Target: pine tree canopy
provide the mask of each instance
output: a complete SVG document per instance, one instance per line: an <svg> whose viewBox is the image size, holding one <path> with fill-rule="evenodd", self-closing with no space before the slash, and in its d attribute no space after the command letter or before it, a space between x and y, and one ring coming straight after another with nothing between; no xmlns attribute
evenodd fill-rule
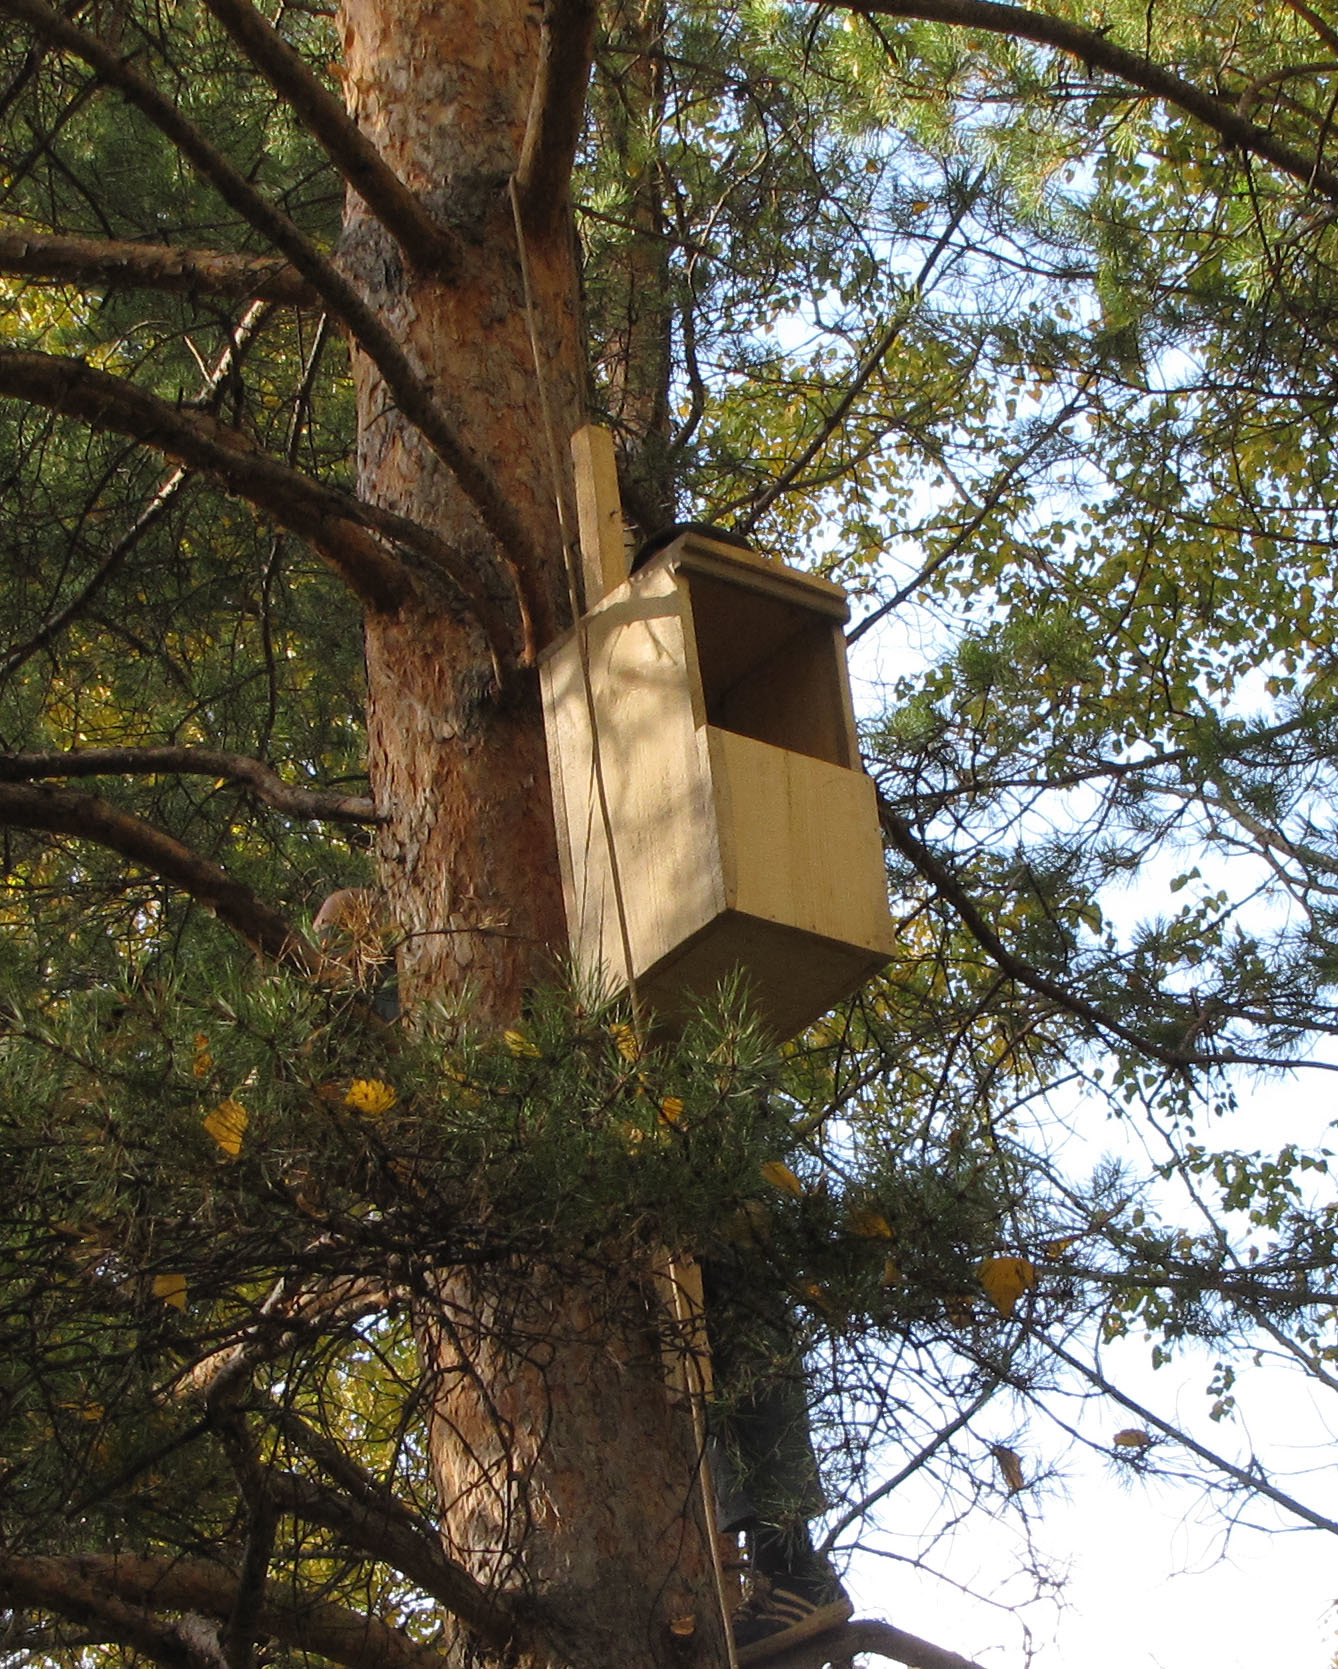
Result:
<svg viewBox="0 0 1338 1669"><path fill-rule="evenodd" d="M1290 1375L1322 1406L1338 1387L1338 1226L1323 1116L1338 1035L1338 23L1318 0L1036 0L339 0L0 0L0 1667L726 1669L691 1413L657 1375L685 1346L670 1289L685 1258L725 1265L765 1299L730 1322L777 1375L806 1375L835 1560L871 1550L937 1570L939 1543L1001 1519L1043 1596L1047 1500L1092 1456L1115 1482L1177 1481L1233 1521L1338 1531L1322 1475L1278 1471L1270 1434L1232 1420L1239 1381ZM896 947L886 971L798 1038L770 1038L734 977L672 1035L568 962L536 665L573 619L571 431L585 421L612 432L630 549L678 521L714 526L844 587L863 761L877 788ZM1021 1660L1016 1620L985 1641L955 1627L950 1587L931 1643L904 1633L892 1602L845 1643L927 1669ZM1167 1396L1129 1389L1121 1364L1152 1360ZM774 1304L794 1311L793 1344L775 1352ZM908 1540L909 1499L938 1505Z"/></svg>

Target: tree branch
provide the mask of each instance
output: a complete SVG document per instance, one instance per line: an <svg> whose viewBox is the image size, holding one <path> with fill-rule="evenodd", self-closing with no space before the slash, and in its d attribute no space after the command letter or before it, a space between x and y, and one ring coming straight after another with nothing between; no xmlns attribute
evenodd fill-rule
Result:
<svg viewBox="0 0 1338 1669"><path fill-rule="evenodd" d="M953 910L972 937L1009 978L1053 1002L1058 1009L1086 1022L1098 1033L1112 1035L1144 1055L1179 1073L1195 1067L1209 1069L1238 1065L1293 1068L1302 1064L1319 1070L1338 1070L1338 1063L1290 1060L1252 1055L1247 1052L1225 1049L1211 1053L1164 1045L1126 1025L1012 953L986 921L952 871L930 851L880 793L878 799L881 826L893 847L902 854Z"/></svg>
<svg viewBox="0 0 1338 1669"><path fill-rule="evenodd" d="M870 1620L854 1620L789 1650L766 1658L766 1669L822 1669L823 1665L845 1663L856 1656L868 1653L897 1661L917 1669L981 1669L980 1665L947 1649L939 1647L886 1623Z"/></svg>
<svg viewBox="0 0 1338 1669"><path fill-rule="evenodd" d="M201 1559L174 1559L116 1555L31 1556L0 1554L0 1592L9 1604L41 1608L80 1621L91 1618L108 1627L115 1625L112 1613L161 1638L164 1631L155 1614L160 1611L185 1611L225 1620L234 1608L238 1577L224 1565ZM272 1582L265 1585L256 1617L256 1631L302 1651L315 1653L349 1669L447 1669L446 1659L382 1621Z"/></svg>
<svg viewBox="0 0 1338 1669"><path fill-rule="evenodd" d="M257 450L245 435L204 414L171 405L124 379L67 358L0 348L0 391L128 435L217 480L224 488L261 509L277 523L309 541L366 603L392 613L413 594L410 567L368 534L375 531L453 581L484 628L499 663L509 652L509 629L483 593L481 583L443 540L411 521L322 484Z"/></svg>
<svg viewBox="0 0 1338 1669"><path fill-rule="evenodd" d="M1252 1457L1245 1467L1239 1467L1193 1438L1184 1428L1169 1422L1123 1392L1105 1376L1096 1364L1081 1362L1035 1324L1023 1321L1023 1325L1046 1350L1131 1413L1145 1426L1155 1429L1172 1441L1184 1447L1250 1493L1263 1495L1308 1524L1331 1533L1338 1533L1338 1520L1316 1511L1270 1482L1259 1462Z"/></svg>
<svg viewBox="0 0 1338 1669"><path fill-rule="evenodd" d="M59 1607L37 1595L45 1593L50 1578L35 1572L32 1578L38 1585L30 1598L19 1584L9 1585L0 1561L0 1595L5 1595L6 1605L37 1604L78 1625L88 1638L82 1644L113 1644L130 1648L167 1669L226 1669L215 1638L213 1652L193 1618L174 1623L161 1621L146 1609L126 1603L87 1582L71 1577L63 1585L63 1604ZM34 1645L46 1661L53 1661L68 1644L48 1629L38 1632ZM8 1627L5 1632L5 1648L12 1649Z"/></svg>
<svg viewBox="0 0 1338 1669"><path fill-rule="evenodd" d="M271 1473L266 1482L274 1504L281 1511L331 1530L349 1549L391 1566L414 1583L491 1645L503 1649L514 1637L512 1621L496 1600L469 1572L448 1558L428 1532L405 1524L393 1510L399 1504L389 1497L370 1502L358 1501L294 1473Z"/></svg>
<svg viewBox="0 0 1338 1669"><path fill-rule="evenodd" d="M254 298L292 306L320 306L317 290L286 261L274 256L258 256L89 237L65 237L0 228L0 273L49 281L135 287L236 299Z"/></svg>
<svg viewBox="0 0 1338 1669"><path fill-rule="evenodd" d="M319 253L288 216L273 206L141 73L103 42L76 27L42 0L0 0L0 12L23 20L44 39L87 62L107 85L112 86L154 123L236 212L266 237L309 282L377 368L396 407L416 427L451 470L485 527L512 559L512 574L537 574L542 567L515 509L463 442L387 325L329 260ZM527 619L534 613L529 588L517 579L518 603Z"/></svg>
<svg viewBox="0 0 1338 1669"><path fill-rule="evenodd" d="M243 785L265 803L282 812L315 819L369 824L385 820L369 798L288 786L266 762L236 754L192 747L114 747L59 752L0 755L0 782L22 782L42 779L135 774L185 774L222 778Z"/></svg>
<svg viewBox="0 0 1338 1669"><path fill-rule="evenodd" d="M1026 7L989 0L807 0L815 6L833 4L848 11L944 23L1027 40L1056 49L1175 106L1206 125L1228 143L1265 160L1331 200L1338 201L1338 175L1241 115L1230 105L1148 59L1113 42L1104 33Z"/></svg>
<svg viewBox="0 0 1338 1669"><path fill-rule="evenodd" d="M269 83L280 94L324 148L342 177L360 196L420 270L435 271L450 266L455 247L447 232L433 221L421 203L382 158L344 108L282 36L245 0L204 0L210 10Z"/></svg>
<svg viewBox="0 0 1338 1669"><path fill-rule="evenodd" d="M983 171L964 187L945 225L909 287L892 320L857 367L853 377L830 412L820 422L816 432L798 454L756 498L745 515L736 524L740 531L750 533L762 515L780 495L790 488L838 430L865 386L886 360L921 301L934 270L979 194L985 178Z"/></svg>
<svg viewBox="0 0 1338 1669"><path fill-rule="evenodd" d="M325 966L324 956L249 888L228 876L221 867L203 858L155 826L97 796L64 789L0 784L0 824L87 839L116 852L180 888L238 934L255 952L311 977Z"/></svg>
<svg viewBox="0 0 1338 1669"><path fill-rule="evenodd" d="M525 229L538 237L551 232L568 200L572 166L580 135L592 60L597 6L594 0L545 0L538 66L515 183Z"/></svg>

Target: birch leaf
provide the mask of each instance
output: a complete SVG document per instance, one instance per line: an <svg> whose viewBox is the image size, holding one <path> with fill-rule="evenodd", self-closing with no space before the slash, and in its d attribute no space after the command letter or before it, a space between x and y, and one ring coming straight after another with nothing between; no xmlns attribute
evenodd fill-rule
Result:
<svg viewBox="0 0 1338 1669"><path fill-rule="evenodd" d="M1034 1265L1024 1258L1011 1256L985 1258L979 1266L978 1273L981 1284L994 1307L1005 1318L1011 1318L1021 1295L1035 1285L1036 1273Z"/></svg>
<svg viewBox="0 0 1338 1669"><path fill-rule="evenodd" d="M761 1176L771 1185L796 1198L801 1197L804 1191L802 1182L788 1166L779 1161L768 1161L761 1166Z"/></svg>
<svg viewBox="0 0 1338 1669"><path fill-rule="evenodd" d="M244 1106L234 1098L229 1097L223 1101L203 1119L204 1127L224 1153L231 1158L238 1157L242 1149L245 1132L249 1123L249 1116Z"/></svg>
<svg viewBox="0 0 1338 1669"><path fill-rule="evenodd" d="M153 1295L164 1303L179 1310L184 1311L187 1305L187 1281L184 1274L177 1273L160 1275L153 1278L151 1288Z"/></svg>

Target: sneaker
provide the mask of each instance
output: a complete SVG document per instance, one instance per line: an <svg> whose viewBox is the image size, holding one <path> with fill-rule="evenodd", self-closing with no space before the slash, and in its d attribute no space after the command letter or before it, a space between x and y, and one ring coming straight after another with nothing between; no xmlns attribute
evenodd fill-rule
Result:
<svg viewBox="0 0 1338 1669"><path fill-rule="evenodd" d="M811 1580L795 1577L779 1577L743 1602L734 1612L732 1627L739 1669L840 1625L852 1616L852 1605L834 1577Z"/></svg>

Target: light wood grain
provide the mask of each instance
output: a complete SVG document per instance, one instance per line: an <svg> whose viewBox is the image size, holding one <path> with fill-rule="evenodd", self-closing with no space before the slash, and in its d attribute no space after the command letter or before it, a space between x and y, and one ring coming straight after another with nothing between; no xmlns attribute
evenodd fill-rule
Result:
<svg viewBox="0 0 1338 1669"><path fill-rule="evenodd" d="M649 1006L672 1022L741 971L760 1014L779 1037L791 1036L856 988L888 958L892 937L874 789L859 767L839 620L845 617L844 595L829 583L691 534L614 589L542 658L541 675L571 946L576 964L615 989L629 980L619 916L625 919L632 974ZM613 846L600 801L595 738Z"/></svg>
<svg viewBox="0 0 1338 1669"><path fill-rule="evenodd" d="M628 576L628 560L614 448L610 432L592 423L576 430L571 439L576 494L585 606L588 611Z"/></svg>

